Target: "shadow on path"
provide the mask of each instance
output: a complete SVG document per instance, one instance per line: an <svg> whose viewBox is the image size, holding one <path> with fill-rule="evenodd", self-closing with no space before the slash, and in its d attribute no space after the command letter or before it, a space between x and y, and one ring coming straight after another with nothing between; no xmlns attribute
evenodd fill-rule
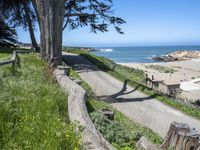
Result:
<svg viewBox="0 0 200 150"><path fill-rule="evenodd" d="M122 102L120 103L129 102L141 102L145 100L150 100L154 97L156 96L154 95L146 97L134 98L129 98L121 97L132 93L133 93L140 87L138 86L132 90L127 92L126 93L127 89L127 84L129 80L125 80L122 88L119 92L112 95L106 95L97 97L107 102L114 103L118 103Z"/></svg>
<svg viewBox="0 0 200 150"><path fill-rule="evenodd" d="M130 97L126 98L126 96L135 92L140 87L138 86L132 90L131 91L127 91L127 86L129 79L125 80L122 89L120 91L112 95L108 95L100 96L97 97L107 102L112 103L117 103L134 102L141 102L145 100L151 100L151 99L156 96L154 95L146 97L141 97L137 98L136 96L133 98ZM72 67L76 70L77 73L87 72L100 71L97 67L92 64L87 60L84 57L76 55L63 55L63 61L68 65Z"/></svg>
<svg viewBox="0 0 200 150"><path fill-rule="evenodd" d="M63 55L62 57L64 62L68 65L75 69L77 72L78 73L87 72L98 71L100 70L84 58L82 56L74 55Z"/></svg>

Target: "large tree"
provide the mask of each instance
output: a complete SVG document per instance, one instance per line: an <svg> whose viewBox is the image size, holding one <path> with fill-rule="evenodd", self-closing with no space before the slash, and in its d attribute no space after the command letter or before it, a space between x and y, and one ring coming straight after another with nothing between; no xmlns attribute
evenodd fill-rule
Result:
<svg viewBox="0 0 200 150"><path fill-rule="evenodd" d="M62 62L62 56L61 52L62 48L62 32L67 26L71 29L75 29L79 27L86 26L90 26L93 32L99 31L104 32L108 31L108 27L111 23L119 33L123 33L119 27L119 25L124 23L124 20L121 19L112 15L113 11L112 10L112 0L32 0L36 5L36 10L38 15L40 27L41 41L40 40L41 45L40 50L41 48L41 54L42 58L47 60L51 63L57 65Z"/></svg>
<svg viewBox="0 0 200 150"><path fill-rule="evenodd" d="M53 63L56 65L61 63L62 61L61 55L62 43L62 30L64 18L65 8L65 4L66 0L35 0L39 17L40 31L40 49L41 55L43 59L48 60L49 63Z"/></svg>

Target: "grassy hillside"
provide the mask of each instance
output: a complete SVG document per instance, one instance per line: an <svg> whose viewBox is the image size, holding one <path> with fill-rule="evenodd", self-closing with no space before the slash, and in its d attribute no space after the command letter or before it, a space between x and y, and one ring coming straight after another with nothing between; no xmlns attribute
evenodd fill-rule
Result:
<svg viewBox="0 0 200 150"><path fill-rule="evenodd" d="M81 149L80 139L80 135L76 133L74 125L69 123L67 108L67 96L53 80L51 73L46 62L42 61L37 54L30 54L26 55L20 55L20 66L14 69L13 69L11 65L4 66L0 68L0 138L0 148L3 149L66 149L68 150ZM9 52L5 52L9 55ZM1 52L0 56L2 56Z"/></svg>
<svg viewBox="0 0 200 150"><path fill-rule="evenodd" d="M13 48L4 48L0 47L0 61L8 59L11 57L14 50L19 50L17 49L23 50L27 50L27 49Z"/></svg>
<svg viewBox="0 0 200 150"><path fill-rule="evenodd" d="M159 135L155 133L150 129L141 125L141 124L135 122L126 117L124 114L115 109L109 104L98 99L94 94L92 90L88 84L82 80L81 79L79 75L72 69L70 69L69 75L74 78L81 80L80 84L87 92L87 99L86 103L88 110L89 113L96 127L109 142L118 150L128 150L137 149L136 146L137 141L143 136L147 138L155 144L159 145L161 144L163 140ZM110 120L97 110L108 108L114 111L115 115L114 120Z"/></svg>
<svg viewBox="0 0 200 150"><path fill-rule="evenodd" d="M137 87L138 90L166 104L187 114L196 118L200 119L200 109L197 108L191 105L186 104L182 102L178 101L175 100L170 98L165 95L160 94L156 92L150 88L145 86L144 83L145 76L143 71L135 69L133 69L116 64L112 61L104 57L100 57L87 52L82 51L78 50L71 50L67 52L69 52L81 55L82 56L89 60L90 62L94 64L100 69L106 72L112 76L123 82L128 79L128 83L130 86Z"/></svg>

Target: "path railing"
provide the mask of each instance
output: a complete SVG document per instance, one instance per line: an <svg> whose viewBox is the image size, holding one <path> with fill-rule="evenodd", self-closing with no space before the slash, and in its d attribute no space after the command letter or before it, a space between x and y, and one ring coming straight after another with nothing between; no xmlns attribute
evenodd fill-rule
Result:
<svg viewBox="0 0 200 150"><path fill-rule="evenodd" d="M22 54L31 53L35 51L31 50L15 50L14 49L13 54L10 60L8 60L0 61L0 66L9 65L7 64L12 64L14 67L17 61L17 56L19 53Z"/></svg>

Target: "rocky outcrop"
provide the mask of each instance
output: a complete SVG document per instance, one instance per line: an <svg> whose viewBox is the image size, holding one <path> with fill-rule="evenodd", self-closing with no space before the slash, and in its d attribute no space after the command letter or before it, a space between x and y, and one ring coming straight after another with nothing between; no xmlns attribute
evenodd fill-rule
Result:
<svg viewBox="0 0 200 150"><path fill-rule="evenodd" d="M176 51L163 56L153 57L154 60L169 62L172 61L184 61L193 59L197 59L200 58L200 51L183 51L179 50L181 51Z"/></svg>
<svg viewBox="0 0 200 150"><path fill-rule="evenodd" d="M80 126L82 126L84 130L83 129L82 138L83 144L87 150L114 150L114 149L96 129L88 113L87 108L85 102L85 95L86 93L84 89L75 82L70 79L66 76L66 72L64 70L56 69L55 69L53 73L58 83L68 94L68 107L69 117L71 122L78 122Z"/></svg>

